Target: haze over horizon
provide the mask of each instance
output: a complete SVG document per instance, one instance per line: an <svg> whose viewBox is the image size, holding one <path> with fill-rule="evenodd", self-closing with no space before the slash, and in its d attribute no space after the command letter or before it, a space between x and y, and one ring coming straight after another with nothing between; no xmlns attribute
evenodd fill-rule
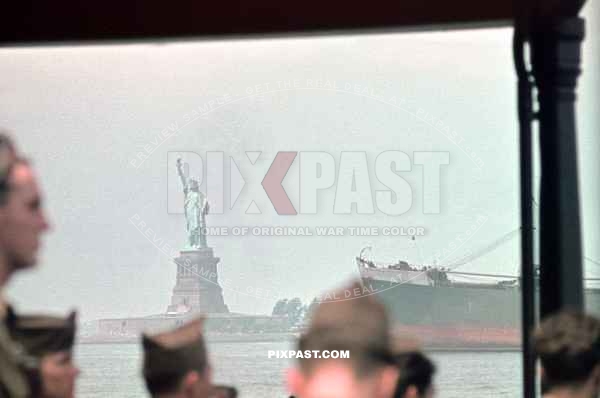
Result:
<svg viewBox="0 0 600 398"><path fill-rule="evenodd" d="M405 259L410 262L451 261L486 246L519 227L518 158L515 81L511 52L511 29L499 28L485 30L241 40L14 48L0 48L0 125L12 131L22 151L32 160L40 179L53 229L45 238L38 268L12 280L8 295L19 309L63 312L77 306L83 320L164 313L175 282L175 266L159 245L181 250L185 240L184 215L168 213L170 199L180 193L173 158L179 154L190 164L190 175L200 177L193 152L206 159L206 152L224 152L223 169L204 169L203 181L223 174L230 183L233 157L246 183L235 203L229 203L230 191L226 188L223 214L208 214L208 226L238 227L271 226L306 227L423 227L427 233L413 241L410 236L209 236L208 241L221 261L220 277L230 282L223 292L230 311L269 315L277 298L300 297L304 302L356 275L354 259L363 247L371 246L374 260L381 263ZM373 214L332 214L340 181L351 180L353 189L361 185L342 166L344 153L365 151L366 171L372 194L386 188L377 180L376 159L384 151L402 151L410 157L410 171L399 172L412 187L412 207L401 216L388 216L375 207ZM600 64L589 56L600 44L586 41L584 74L579 83L579 123L580 188L585 256L600 260L598 240L600 185L598 181L598 88ZM319 192L316 214L278 215L260 183L279 151L299 152L282 183L296 210L300 208L301 153L320 152L333 156L335 184ZM441 213L425 215L424 204L433 199L424 195L423 167L415 162L415 152L449 153L449 164L442 168L439 189ZM519 258L518 236L460 270L490 273L517 274ZM188 115L212 101L223 102L203 117L194 120ZM475 225L466 245L456 240ZM588 274L599 276L598 268L587 261ZM166 138L160 133L175 125L177 133ZM253 165L246 151L261 151ZM153 150L142 163L139 156L149 147ZM136 216L145 223L141 230L131 220ZM218 208L215 197L208 196L212 208ZM259 209L262 214L248 214L248 208Z"/></svg>

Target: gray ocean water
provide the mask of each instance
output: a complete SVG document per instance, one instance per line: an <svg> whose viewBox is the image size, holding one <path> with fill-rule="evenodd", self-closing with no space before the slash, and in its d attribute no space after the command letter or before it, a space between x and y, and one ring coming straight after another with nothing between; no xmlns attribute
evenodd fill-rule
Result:
<svg viewBox="0 0 600 398"><path fill-rule="evenodd" d="M519 353L511 352L498 353L488 352L471 353L429 353L439 369L435 380L438 398L518 397L521 391L521 359ZM286 359L269 359L267 355L269 350L283 350L293 348L286 342L270 343L216 343L209 346L214 369L214 378L216 382L235 385L241 393L241 398L288 398L285 387L285 371L293 363ZM78 382L78 398L132 398L147 397L140 374L140 346L130 344L100 344L98 345L79 345L76 358L82 372Z"/></svg>

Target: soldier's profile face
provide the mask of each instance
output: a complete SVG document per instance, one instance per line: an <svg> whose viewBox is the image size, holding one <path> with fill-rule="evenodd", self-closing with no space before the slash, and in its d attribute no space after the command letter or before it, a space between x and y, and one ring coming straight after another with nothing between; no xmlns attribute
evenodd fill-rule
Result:
<svg viewBox="0 0 600 398"><path fill-rule="evenodd" d="M41 194L36 181L32 168L26 164L18 164L13 167L9 180L10 188L5 204L0 205L0 249L6 257L9 265L13 270L31 266L36 263L38 250L41 244L41 235L49 226L43 211Z"/></svg>
<svg viewBox="0 0 600 398"><path fill-rule="evenodd" d="M76 379L79 374L79 369L73 364L70 352L59 352L46 355L42 358L41 369L42 389L44 397L61 398L73 398L75 394L75 383Z"/></svg>

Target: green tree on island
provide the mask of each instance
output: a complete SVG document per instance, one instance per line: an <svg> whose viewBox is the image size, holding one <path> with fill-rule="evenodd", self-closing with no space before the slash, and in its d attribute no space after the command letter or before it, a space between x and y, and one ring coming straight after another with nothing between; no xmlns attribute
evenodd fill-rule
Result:
<svg viewBox="0 0 600 398"><path fill-rule="evenodd" d="M301 319L303 311L303 306L300 298L296 297L288 301L286 311L289 320L291 325L297 324Z"/></svg>

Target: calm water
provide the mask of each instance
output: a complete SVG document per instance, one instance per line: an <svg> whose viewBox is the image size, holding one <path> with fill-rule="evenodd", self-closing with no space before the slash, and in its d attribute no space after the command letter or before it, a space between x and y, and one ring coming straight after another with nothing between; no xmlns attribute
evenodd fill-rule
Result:
<svg viewBox="0 0 600 398"><path fill-rule="evenodd" d="M438 368L436 383L439 398L518 397L521 391L521 361L519 353L435 353L431 354ZM285 369L291 365L291 361L284 359L267 359L268 350L282 350L291 348L287 342L277 343L218 343L210 345L210 353L214 368L214 381L236 385L241 393L241 398L266 398L287 397L284 382ZM82 372L78 382L78 398L132 398L147 397L140 374L140 346L128 344L107 345L80 345L77 354L77 360Z"/></svg>

